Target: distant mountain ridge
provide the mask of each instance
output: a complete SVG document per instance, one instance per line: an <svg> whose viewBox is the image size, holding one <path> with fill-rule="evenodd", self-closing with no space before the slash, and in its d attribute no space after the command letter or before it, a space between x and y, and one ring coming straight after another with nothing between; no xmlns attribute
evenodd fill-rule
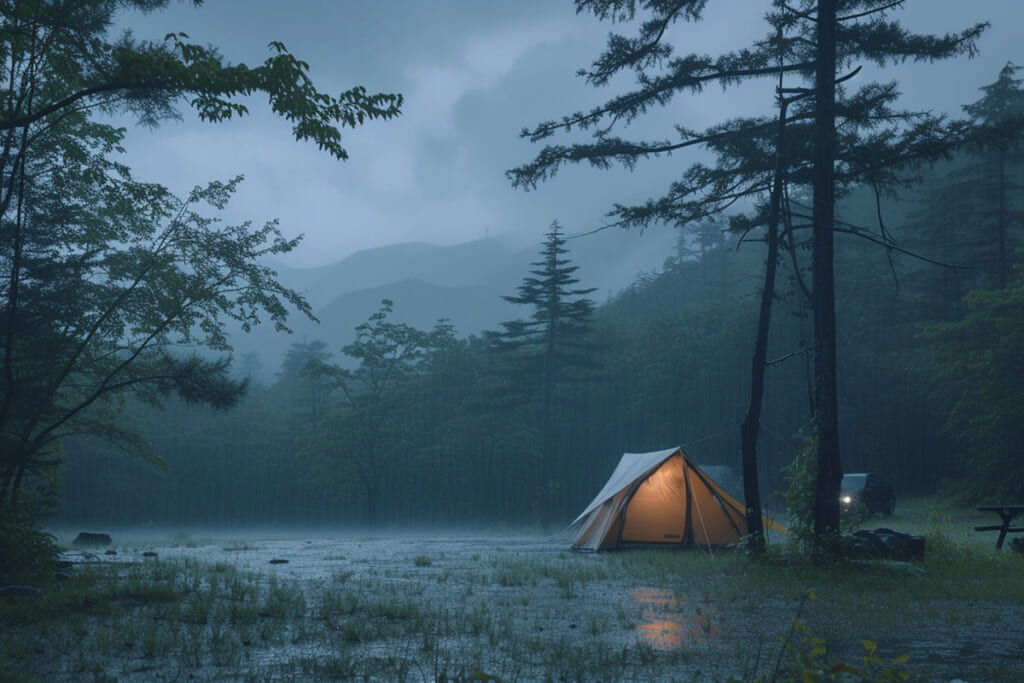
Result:
<svg viewBox="0 0 1024 683"><path fill-rule="evenodd" d="M488 238L450 246L442 246L419 242L396 244L357 252L336 263L310 269L298 269L280 266L277 269L282 282L302 293L316 310L345 293L384 286L403 280L417 280L443 287L474 286L486 283L498 285L495 279L506 280L516 277L512 273L517 253L523 251L509 241L498 238ZM511 271L504 275L494 272L495 264L503 264Z"/></svg>
<svg viewBox="0 0 1024 683"><path fill-rule="evenodd" d="M502 295L514 295L520 283L539 258L540 244L524 247L509 237L497 236L449 246L415 242L391 245L357 252L334 264L306 269L275 265L281 283L303 294L321 323L317 324L296 313L288 319L293 335L277 333L268 325L262 325L249 334L233 333L231 338L236 358L251 355L258 357L264 376L274 376L287 349L294 343L322 340L335 355L335 363L342 360L341 348L352 341L354 328L379 309L382 298L394 301L392 320L429 331L441 317L449 320L460 338L499 328L502 321L525 317L532 312L504 301ZM576 267L581 287L597 287L592 298L599 304L631 283L639 275L660 268L673 249L676 236L669 230L640 234L621 231L606 231L567 241L568 257Z"/></svg>

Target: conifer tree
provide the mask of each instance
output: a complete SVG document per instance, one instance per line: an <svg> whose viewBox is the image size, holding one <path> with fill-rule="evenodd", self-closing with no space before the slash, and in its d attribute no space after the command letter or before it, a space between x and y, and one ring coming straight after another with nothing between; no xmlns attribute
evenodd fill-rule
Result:
<svg viewBox="0 0 1024 683"><path fill-rule="evenodd" d="M507 172L514 186L530 189L553 176L564 164L586 162L602 170L618 163L629 170L646 158L702 146L714 155L718 164L693 163L660 196L635 207L616 203L608 214L614 227L644 227L657 222L683 227L692 222L734 210L739 202L758 200L766 210L775 167L775 129L771 116L740 117L699 130L677 123L675 139L636 141L615 136L618 128L631 123L654 108L676 102L678 96L700 94L707 85L730 86L757 79L787 79L779 95L807 95L784 121L789 128L784 178L792 196L802 194L812 197L811 211L796 209L790 215L791 229L811 232L815 372L813 416L818 437L818 476L814 528L823 542L839 530L838 490L841 473L839 453L834 282L834 233L852 232L894 247L882 223L874 233L862 227L837 224L833 215L836 197L863 183L882 191L908 182L899 168L944 153L957 138L940 117L895 109L899 93L895 83L869 83L849 92L844 81L868 63L883 66L908 60L932 61L975 52L974 42L986 26L980 23L959 33L940 36L914 34L889 18L904 3L887 0L773 0L767 16L768 36L744 49L713 56L695 54L677 55L669 40L673 24L700 21L708 0L576 0L577 12L592 12L597 18L639 27L635 36L611 34L604 52L581 75L593 86L606 86L618 75L633 72L637 86L593 108L524 130L522 136L539 143L559 134L591 133L593 140L562 145L548 143L531 162ZM767 210L744 219L748 229L767 223Z"/></svg>
<svg viewBox="0 0 1024 683"><path fill-rule="evenodd" d="M594 345L588 338L593 323L594 303L586 296L594 292L596 288L578 288L579 280L574 274L579 267L571 264L561 227L556 220L550 226L538 261L532 263L531 275L524 278L516 295L501 297L510 303L532 307L532 313L528 319L519 319L502 323L503 331L489 334L491 349L510 353L515 371L515 385L525 388L527 400L539 399L542 453L545 463L551 463L556 439L556 413L562 390L569 384L582 380L587 372L597 367L593 359Z"/></svg>
<svg viewBox="0 0 1024 683"><path fill-rule="evenodd" d="M1020 68L1009 62L1001 71L996 82L982 88L985 97L963 108L976 123L980 132L976 137L983 176L979 188L982 199L991 198L995 207L994 216L990 216L996 234L995 285L998 289L1006 288L1010 275L1009 256L1020 242L1014 243L1014 236L1019 240L1024 222L1024 204L1021 200L1021 170L1024 165L1024 90L1021 79L1013 77ZM985 209L984 203L978 208Z"/></svg>
<svg viewBox="0 0 1024 683"><path fill-rule="evenodd" d="M955 232L957 249L962 258L965 246L972 265L980 274L975 283L986 288L1005 289L1010 278L1013 252L1024 243L1024 184L1021 180L1024 169L1024 90L1021 79L1014 77L1021 68L1009 63L1004 66L995 82L982 87L984 97L963 107L974 125L968 146L966 163L955 168L933 198L940 207L929 213L927 220L950 225ZM953 207L941 199L956 198Z"/></svg>
<svg viewBox="0 0 1024 683"><path fill-rule="evenodd" d="M995 502L1003 500L1019 500L1024 494L1024 462L1020 449L1024 439L1024 387L1020 380L1024 371L1024 277L1024 268L1018 267L1017 278L1001 289L972 291L966 296L967 312L961 320L933 325L925 330L925 336L934 344L937 373L951 392L954 403L946 425L961 447L963 456L958 464L965 484L965 493L975 502Z"/></svg>
<svg viewBox="0 0 1024 683"><path fill-rule="evenodd" d="M330 385L321 369L329 363L332 355L324 341L316 340L310 342L296 342L289 347L282 362L274 387L274 395L280 406L281 415L287 416L287 433L290 437L293 453L301 452L311 441L315 440L322 421L330 392Z"/></svg>

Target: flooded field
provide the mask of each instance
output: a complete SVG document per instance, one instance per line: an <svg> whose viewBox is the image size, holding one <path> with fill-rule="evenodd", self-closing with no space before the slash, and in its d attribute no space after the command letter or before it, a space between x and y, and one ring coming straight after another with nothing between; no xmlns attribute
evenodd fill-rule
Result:
<svg viewBox="0 0 1024 683"><path fill-rule="evenodd" d="M10 626L1 660L7 669L43 679L119 680L302 680L701 681L752 680L790 672L803 649L810 653L819 638L828 643L828 661L866 666L864 638L878 642L876 671L905 655L894 668L918 672L926 679L1010 680L1024 674L1018 655L1024 642L1019 603L935 604L914 598L915 584L930 580L882 570L865 580L822 575L816 583L800 575L780 582L780 568L759 566L736 553L651 550L593 554L569 553L568 538L521 535L398 535L388 536L196 534L159 537L115 533L112 547L67 551L76 578L53 588L43 602L63 599L56 593L76 591L68 617ZM864 586L879 585L877 596Z"/></svg>

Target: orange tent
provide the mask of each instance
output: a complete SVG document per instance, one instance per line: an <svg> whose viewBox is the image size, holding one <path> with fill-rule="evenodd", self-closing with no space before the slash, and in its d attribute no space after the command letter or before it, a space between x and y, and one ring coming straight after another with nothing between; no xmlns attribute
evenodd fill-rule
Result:
<svg viewBox="0 0 1024 683"><path fill-rule="evenodd" d="M572 524L581 524L573 545L573 549L604 550L631 543L717 546L734 543L747 534L744 504L732 496L700 469L680 447L651 453L625 453L603 489ZM764 516L765 528L781 531L786 529L770 518Z"/></svg>

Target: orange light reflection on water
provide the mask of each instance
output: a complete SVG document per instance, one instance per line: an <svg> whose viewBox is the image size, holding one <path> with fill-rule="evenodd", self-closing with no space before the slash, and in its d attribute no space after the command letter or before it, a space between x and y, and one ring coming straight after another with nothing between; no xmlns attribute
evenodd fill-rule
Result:
<svg viewBox="0 0 1024 683"><path fill-rule="evenodd" d="M673 592L665 589L644 587L637 589L633 592L632 597L634 601L642 604L663 605L676 605L681 602L681 598L677 597Z"/></svg>
<svg viewBox="0 0 1024 683"><path fill-rule="evenodd" d="M685 596L681 597L666 589L650 588L639 588L632 593L632 600L644 606L641 616L641 622L636 628L650 645L659 649L672 649L682 646L684 640L691 640L720 635L711 619L715 615L697 606L688 605Z"/></svg>

